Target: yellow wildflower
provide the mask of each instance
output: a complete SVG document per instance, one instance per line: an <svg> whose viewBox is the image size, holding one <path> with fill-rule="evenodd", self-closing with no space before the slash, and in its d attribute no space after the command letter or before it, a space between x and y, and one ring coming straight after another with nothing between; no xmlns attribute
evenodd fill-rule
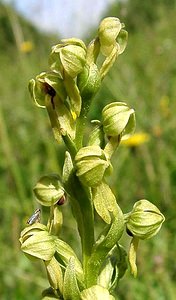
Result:
<svg viewBox="0 0 176 300"><path fill-rule="evenodd" d="M150 138L149 134L141 132L142 133L136 133L131 136L131 137L126 140L122 140L121 143L121 144L125 145L129 147L136 147L146 142L148 142Z"/></svg>
<svg viewBox="0 0 176 300"><path fill-rule="evenodd" d="M29 53L33 50L34 46L32 42L30 41L23 41L20 46L20 51L23 53Z"/></svg>

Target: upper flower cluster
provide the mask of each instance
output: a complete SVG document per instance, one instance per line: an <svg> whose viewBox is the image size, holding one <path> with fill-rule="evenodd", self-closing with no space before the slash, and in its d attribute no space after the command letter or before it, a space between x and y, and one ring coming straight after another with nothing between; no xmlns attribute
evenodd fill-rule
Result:
<svg viewBox="0 0 176 300"><path fill-rule="evenodd" d="M29 91L36 105L40 107L47 108L49 116L55 137L59 142L60 136L67 135L74 141L76 128L75 123L76 118L79 117L81 112L87 113L89 107L90 101L99 88L102 80L112 66L119 54L123 52L126 46L127 40L127 33L123 28L124 26L119 19L109 17L106 18L100 23L98 31L98 36L90 42L87 47L82 40L76 38L64 39L58 44L53 46L49 57L49 70L38 75L35 79L31 79L29 83ZM97 59L101 53L105 58L101 66L98 66Z"/></svg>

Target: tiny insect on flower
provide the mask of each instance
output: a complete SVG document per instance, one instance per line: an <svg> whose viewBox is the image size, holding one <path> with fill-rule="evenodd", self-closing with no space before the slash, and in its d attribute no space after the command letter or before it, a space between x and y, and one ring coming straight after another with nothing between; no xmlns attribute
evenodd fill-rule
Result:
<svg viewBox="0 0 176 300"><path fill-rule="evenodd" d="M40 217L41 211L39 208L35 210L35 211L29 219L28 218L27 224L31 225L35 223L40 222Z"/></svg>

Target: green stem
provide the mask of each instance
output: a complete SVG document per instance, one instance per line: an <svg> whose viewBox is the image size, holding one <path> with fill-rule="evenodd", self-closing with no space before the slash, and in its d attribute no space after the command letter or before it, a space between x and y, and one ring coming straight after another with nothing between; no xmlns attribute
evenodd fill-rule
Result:
<svg viewBox="0 0 176 300"><path fill-rule="evenodd" d="M91 100L93 99L83 99L82 97L82 106L81 110L80 115L77 120L76 123L75 143L78 150L83 146L83 142L84 132L87 120L87 116L90 106Z"/></svg>
<svg viewBox="0 0 176 300"><path fill-rule="evenodd" d="M75 156L77 152L77 150L75 144L69 135L67 135L63 134L62 137L63 140L73 160ZM62 135L62 130L61 133Z"/></svg>
<svg viewBox="0 0 176 300"><path fill-rule="evenodd" d="M91 286L96 284L97 280L101 267L107 256L110 251L119 240L121 238L124 228L124 219L123 214L119 206L116 203L116 207L114 210L112 214L112 223L109 225L105 226L105 227L99 238L94 245L93 250L92 248L92 253L87 265L87 274L86 279L87 287L91 287Z"/></svg>
<svg viewBox="0 0 176 300"><path fill-rule="evenodd" d="M88 197L84 197L82 196L79 200L80 207L82 215L82 221L83 219L82 226L82 234L81 238L82 246L82 250L83 268L86 278L87 268L87 264L92 252L92 248L94 243L94 218L92 205L90 200Z"/></svg>
<svg viewBox="0 0 176 300"><path fill-rule="evenodd" d="M78 150L81 148L82 148L83 144L83 140L85 125L86 125L87 117L86 115L82 110L79 117L77 120L76 126L75 143Z"/></svg>
<svg viewBox="0 0 176 300"><path fill-rule="evenodd" d="M75 174L72 174L70 180L71 191L69 191L71 195L71 197L70 201L72 202L72 206L75 218L76 218L78 228L81 240L82 248L82 253L83 267L85 275L85 279L86 278L87 268L87 264L92 252L92 248L94 243L94 220L93 205L88 193L83 187L78 179Z"/></svg>

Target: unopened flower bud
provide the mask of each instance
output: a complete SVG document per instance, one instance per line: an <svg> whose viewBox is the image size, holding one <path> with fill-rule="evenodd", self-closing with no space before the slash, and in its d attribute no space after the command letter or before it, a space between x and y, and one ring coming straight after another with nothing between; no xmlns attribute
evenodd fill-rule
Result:
<svg viewBox="0 0 176 300"><path fill-rule="evenodd" d="M112 17L108 17L104 19L103 19L100 24L99 27L98 34L100 42L101 47L101 51L103 55L108 56L112 51L116 43L116 39L123 25L118 18Z"/></svg>
<svg viewBox="0 0 176 300"><path fill-rule="evenodd" d="M75 160L77 172L76 175L78 176L82 183L90 187L94 187L100 184L103 178L111 168L111 165L104 152L99 146L88 146L80 149L75 157Z"/></svg>
<svg viewBox="0 0 176 300"><path fill-rule="evenodd" d="M88 99L90 102L90 100L97 92L100 86L101 82L101 80L98 68L96 64L92 63L90 66L88 65L85 66L82 72L78 75L78 79L77 84L81 95L83 100Z"/></svg>
<svg viewBox="0 0 176 300"><path fill-rule="evenodd" d="M59 202L60 199L63 199L64 193L64 189L60 181L60 179L58 175L54 174L50 174L42 177L40 179L35 186L33 190L38 202L42 205L45 206L50 206L55 204Z"/></svg>
<svg viewBox="0 0 176 300"><path fill-rule="evenodd" d="M86 47L82 40L77 39L73 38L73 39L62 40L62 44L58 44L52 47L52 51L50 57L50 61L49 61L51 69L62 74L64 69L70 77L74 78L82 71L86 61Z"/></svg>
<svg viewBox="0 0 176 300"><path fill-rule="evenodd" d="M133 207L132 211L128 214L127 215L127 221L126 226L128 231L131 235L140 239L148 239L152 237L157 234L161 227L165 219L163 215L157 207L153 204L147 200L143 199L144 200L137 201Z"/></svg>
<svg viewBox="0 0 176 300"><path fill-rule="evenodd" d="M136 122L135 121L135 114L134 110L129 108L126 103L122 102L113 102L105 106L102 112L102 120L104 132L105 132L107 136L116 136L120 135L122 140L126 139L131 135L132 135L135 129Z"/></svg>

